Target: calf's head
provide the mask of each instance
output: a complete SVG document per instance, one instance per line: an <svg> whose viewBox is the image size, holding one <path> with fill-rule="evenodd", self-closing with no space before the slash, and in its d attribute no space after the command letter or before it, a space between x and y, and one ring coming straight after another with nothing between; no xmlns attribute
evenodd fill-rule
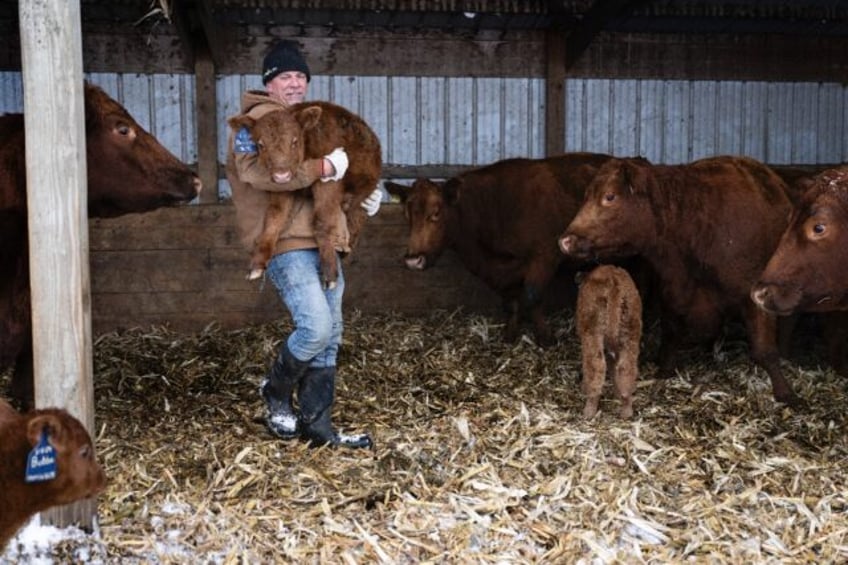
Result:
<svg viewBox="0 0 848 565"><path fill-rule="evenodd" d="M649 163L644 158L630 159L612 159L602 166L587 189L582 206L558 241L560 249L566 256L583 260L597 258L621 257L637 254L645 240L651 237L654 229L654 219L648 194L650 185L654 182Z"/></svg>
<svg viewBox="0 0 848 565"><path fill-rule="evenodd" d="M88 210L91 217L110 217L130 213L144 212L163 206L191 200L199 194L202 185L196 174L186 165L180 161L137 123L121 105L96 86L85 83L85 117L88 183Z"/></svg>
<svg viewBox="0 0 848 565"><path fill-rule="evenodd" d="M257 119L245 114L228 119L229 126L236 132L243 128L247 129L257 149L259 162L270 172L273 182L282 184L291 181L297 168L304 160L306 147L304 134L318 124L323 110L318 106L298 106L298 110L281 109L268 112Z"/></svg>
<svg viewBox="0 0 848 565"><path fill-rule="evenodd" d="M848 309L848 199L848 167L823 172L815 178L792 215L789 226L782 236L777 248L751 291L751 298L762 309L780 315L787 315L797 312L821 312Z"/></svg>
<svg viewBox="0 0 848 565"><path fill-rule="evenodd" d="M91 497L102 491L105 485L105 476L102 468L96 459L94 447L89 434L78 420L64 410L56 409L43 409L26 415L26 433L30 446L35 447L45 433L56 454L56 478L42 483L31 483L38 486L39 491L49 505L67 504L85 498Z"/></svg>
<svg viewBox="0 0 848 565"><path fill-rule="evenodd" d="M448 231L448 218L451 207L455 204L459 193L460 180L452 179L443 184L438 183L420 177L409 187L391 182L384 183L390 193L399 197L404 206L405 216L409 224L409 236L406 253L404 258L406 266L411 269L422 270L433 266L449 244Z"/></svg>

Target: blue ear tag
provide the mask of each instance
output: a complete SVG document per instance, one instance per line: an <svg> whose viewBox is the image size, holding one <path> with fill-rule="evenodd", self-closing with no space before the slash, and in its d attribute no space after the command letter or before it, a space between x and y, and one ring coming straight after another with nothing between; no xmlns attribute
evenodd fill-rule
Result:
<svg viewBox="0 0 848 565"><path fill-rule="evenodd" d="M234 141L234 152L239 153L257 153L257 147L252 138L250 132L246 127L242 127L235 136Z"/></svg>
<svg viewBox="0 0 848 565"><path fill-rule="evenodd" d="M29 454L27 460L25 479L26 483L48 481L55 478L57 473L56 452L54 448L48 441L48 434L46 428L42 432L39 442Z"/></svg>

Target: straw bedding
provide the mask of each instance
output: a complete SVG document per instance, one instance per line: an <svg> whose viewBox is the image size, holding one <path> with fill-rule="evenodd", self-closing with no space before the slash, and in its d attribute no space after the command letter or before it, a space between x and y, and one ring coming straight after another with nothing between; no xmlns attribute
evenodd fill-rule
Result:
<svg viewBox="0 0 848 565"><path fill-rule="evenodd" d="M163 327L102 335L95 342L96 445L110 482L99 502L99 534L86 541L68 541L54 549L57 559L79 559L81 546L90 560L111 563L318 563L492 563L845 562L848 558L848 495L843 472L847 458L845 381L810 355L785 363L788 379L810 405L802 412L774 405L767 375L747 361L744 339L732 334L712 351L691 351L676 379L652 380L656 331L647 332L634 420L621 421L609 382L596 419L583 420L579 347L569 314L552 318L559 345L542 350L526 338L515 344L502 344L498 319L457 311L420 316L348 314L333 421L343 431L369 430L377 442L374 451L308 449L303 443L276 440L266 431L257 386L288 329L287 322L224 332L213 326L196 335L177 334Z"/></svg>

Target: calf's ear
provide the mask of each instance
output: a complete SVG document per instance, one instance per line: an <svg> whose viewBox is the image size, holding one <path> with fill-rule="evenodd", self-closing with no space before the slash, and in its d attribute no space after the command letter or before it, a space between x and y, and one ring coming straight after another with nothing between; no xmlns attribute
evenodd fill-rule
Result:
<svg viewBox="0 0 848 565"><path fill-rule="evenodd" d="M295 116L298 122L305 131L316 126L322 114L322 109L318 106L310 106L296 112Z"/></svg>
<svg viewBox="0 0 848 565"><path fill-rule="evenodd" d="M39 443L43 432L47 431L49 443L58 451L62 451L65 446L66 436L66 431L64 426L60 419L54 414L42 414L36 416L29 421L27 429L27 436L31 446L33 447Z"/></svg>
<svg viewBox="0 0 848 565"><path fill-rule="evenodd" d="M252 129L256 122L253 118L247 115L238 115L232 117L228 119L228 123L232 130L239 131L242 127L246 127L249 131Z"/></svg>

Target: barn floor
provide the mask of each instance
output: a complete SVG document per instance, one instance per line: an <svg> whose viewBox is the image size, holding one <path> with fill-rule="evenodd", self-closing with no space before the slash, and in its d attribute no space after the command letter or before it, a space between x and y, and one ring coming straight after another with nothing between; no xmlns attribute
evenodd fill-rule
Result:
<svg viewBox="0 0 848 565"><path fill-rule="evenodd" d="M99 536L65 542L54 548L55 559L109 563L430 562L494 563L845 562L848 558L848 521L846 381L810 359L785 364L790 382L810 406L799 413L774 404L767 376L747 363L745 342L729 337L716 352L692 353L676 379L652 380L650 334L633 421L620 421L610 390L596 419L584 422L579 384L579 351L568 315L553 317L560 345L543 351L526 339L510 346L500 342L500 319L443 310L424 317L348 314L334 422L345 432L368 428L376 439L375 451L309 450L302 443L277 441L265 431L257 387L285 329L270 324L227 333L213 327L193 336L162 329L105 334L95 342L97 449L111 482L99 500Z"/></svg>

